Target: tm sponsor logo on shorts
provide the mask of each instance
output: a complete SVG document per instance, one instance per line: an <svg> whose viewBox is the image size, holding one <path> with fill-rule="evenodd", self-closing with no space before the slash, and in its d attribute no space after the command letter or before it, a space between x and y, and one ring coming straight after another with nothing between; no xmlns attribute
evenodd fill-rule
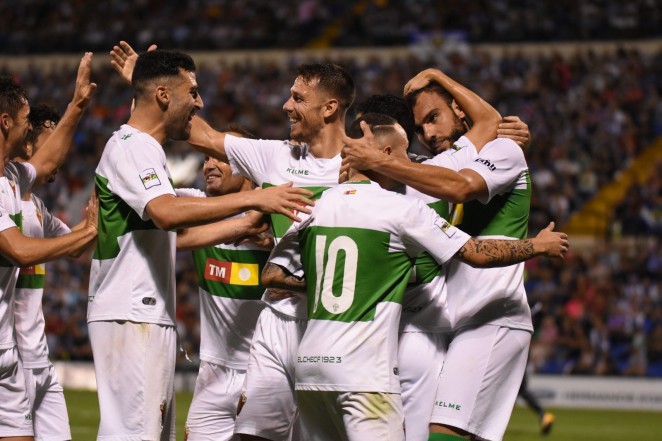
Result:
<svg viewBox="0 0 662 441"><path fill-rule="evenodd" d="M297 363L318 363L337 364L342 363L342 357L338 356L297 356Z"/></svg>

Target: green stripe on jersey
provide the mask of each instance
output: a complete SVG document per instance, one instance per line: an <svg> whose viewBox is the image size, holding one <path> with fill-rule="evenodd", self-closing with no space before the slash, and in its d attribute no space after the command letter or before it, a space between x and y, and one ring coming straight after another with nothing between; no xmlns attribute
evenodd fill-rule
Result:
<svg viewBox="0 0 662 441"><path fill-rule="evenodd" d="M278 239L282 238L285 233L293 223L291 219L281 214L272 214L270 215L273 233L275 238ZM308 198L314 200L319 199L324 191L331 187L321 187L300 187L311 191L314 194ZM267 188L275 185L268 183L263 183L262 188Z"/></svg>
<svg viewBox="0 0 662 441"><path fill-rule="evenodd" d="M526 175L526 188L515 189L508 193L496 196L487 204L483 204L476 200L464 203L464 212L461 222L456 226L472 236L504 236L517 239L527 238L531 196L531 181L527 170Z"/></svg>
<svg viewBox="0 0 662 441"><path fill-rule="evenodd" d="M260 300L265 290L261 283L261 273L268 259L270 251L250 250L238 250L209 247L192 251L199 287L215 296L243 300ZM255 264L259 280L258 284L244 285L232 284L233 280L230 273L233 263L248 264ZM222 274L217 270L223 270Z"/></svg>
<svg viewBox="0 0 662 441"><path fill-rule="evenodd" d="M133 231L142 230L153 230L158 229L151 220L147 221L142 220L138 214L123 200L108 188L108 179L96 173L95 178L95 186L99 201L98 238L93 258L99 260L111 259L117 257L120 250L118 238L127 234Z"/></svg>
<svg viewBox="0 0 662 441"><path fill-rule="evenodd" d="M391 235L386 232L360 228L311 226L299 232L302 260L307 281L308 310L310 319L339 321L344 322L369 321L374 319L377 304L383 302L401 303L414 261L404 252L394 252L389 250Z"/></svg>
<svg viewBox="0 0 662 441"><path fill-rule="evenodd" d="M19 230L20 231L22 232L23 228L22 227L22 212L19 211L18 213L14 214L9 214L10 219L15 223ZM16 265L14 265L7 259L4 256L0 255L0 267L13 267Z"/></svg>
<svg viewBox="0 0 662 441"><path fill-rule="evenodd" d="M23 289L43 289L45 285L45 274L20 274L20 272L17 281L16 288Z"/></svg>
<svg viewBox="0 0 662 441"><path fill-rule="evenodd" d="M418 285L428 283L430 282L440 273L441 267L438 262L426 251L417 256L415 263L415 279L411 284ZM435 202L428 204L438 215L446 220L449 220L450 208L448 202L440 200Z"/></svg>

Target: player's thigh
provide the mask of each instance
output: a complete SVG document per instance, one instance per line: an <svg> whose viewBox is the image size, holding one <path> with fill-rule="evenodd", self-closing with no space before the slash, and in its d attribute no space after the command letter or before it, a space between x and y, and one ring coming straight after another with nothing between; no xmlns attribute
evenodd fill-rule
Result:
<svg viewBox="0 0 662 441"><path fill-rule="evenodd" d="M348 441L347 434L345 430L339 398L341 392L319 391L307 391L297 390L296 395L300 411L302 438L307 441Z"/></svg>
<svg viewBox="0 0 662 441"><path fill-rule="evenodd" d="M235 433L259 436L267 439L276 440L288 439L290 433L297 420L296 404L294 394L294 362L300 341L306 326L306 322L281 315L270 308L265 308L260 315L253 338L243 396L243 403L235 424Z"/></svg>
<svg viewBox="0 0 662 441"><path fill-rule="evenodd" d="M25 369L26 380L35 385L35 394L32 406L35 440L40 441L62 441L71 439L70 429L67 409L62 386L59 383L56 371L53 365L50 363L48 367L35 369Z"/></svg>
<svg viewBox="0 0 662 441"><path fill-rule="evenodd" d="M434 404L436 389L446 352L446 334L436 333L407 332L400 334L398 352L398 362L401 393L405 419L405 428L408 441L426 441L428 437L430 416Z"/></svg>
<svg viewBox="0 0 662 441"><path fill-rule="evenodd" d="M404 415L401 398L399 394L375 392L371 393L360 393L348 392L340 394L339 399L343 422L347 435L347 439L351 441L376 440L383 441L404 441L405 437L404 424Z"/></svg>
<svg viewBox="0 0 662 441"><path fill-rule="evenodd" d="M237 408L246 372L211 363L202 360L197 378L193 398L189 410L186 425L186 433L188 441L220 441L235 440L233 437Z"/></svg>
<svg viewBox="0 0 662 441"><path fill-rule="evenodd" d="M0 437L33 436L33 429L31 408L27 393L25 376L19 360L17 348L0 349Z"/></svg>
<svg viewBox="0 0 662 441"><path fill-rule="evenodd" d="M507 426L526 366L530 335L527 331L487 325L481 327L466 329L456 334L450 343L439 381L431 421L435 423L456 427L467 431L487 440L500 440Z"/></svg>
<svg viewBox="0 0 662 441"><path fill-rule="evenodd" d="M109 440L118 439L119 434L124 434L123 440L165 440L174 439L174 417L175 413L174 390L174 373L176 349L176 333L174 327L143 323L121 322L112 322L93 322L88 325L95 363L101 419L99 429L98 440Z"/></svg>

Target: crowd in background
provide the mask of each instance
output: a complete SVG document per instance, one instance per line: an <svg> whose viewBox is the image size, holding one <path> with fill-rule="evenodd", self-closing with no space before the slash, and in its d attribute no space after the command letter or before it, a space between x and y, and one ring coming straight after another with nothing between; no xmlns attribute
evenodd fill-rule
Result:
<svg viewBox="0 0 662 441"><path fill-rule="evenodd" d="M193 50L267 48L299 48L322 37L335 46L374 46L405 45L437 34L452 35L472 43L481 42L588 40L655 38L661 35L662 6L657 0L553 0L447 0L443 2L428 0L315 0L289 1L247 0L240 2L229 0L192 0L185 2L165 2L154 0L89 2L80 0L23 0L0 3L0 47L3 53L44 53L106 50L107 45L127 35L134 35L136 44L145 46L155 41L164 46Z"/></svg>
<svg viewBox="0 0 662 441"><path fill-rule="evenodd" d="M610 181L662 132L662 51L650 55L629 47L603 54L584 50L568 56L550 51L533 56L515 52L498 57L482 52L421 55L390 61L378 59L336 59L353 74L357 87L357 102L374 94L400 94L406 81L425 67L437 66L481 95L504 115L518 115L529 125L533 140L526 152L534 187L529 233L533 236L552 219L560 226ZM606 242L589 250L578 250L564 262L540 260L527 263L527 285L532 305L539 309L531 357L536 371L550 373L662 375L662 241L653 238L662 230L662 163L646 183L633 189L615 212L621 235L647 235L648 239L635 240L627 247ZM288 95L297 64L305 60L292 57L283 64L251 61L230 66L221 63L199 63L197 78L205 105L202 115L216 128L237 121L262 138L286 139L290 125L281 107ZM76 145L56 182L39 190L53 212L70 222L76 221L86 198L100 153L109 135L129 118L130 90L108 66L93 70L93 80L100 86L75 138ZM50 264L44 303L48 339L53 357L61 359L86 360L91 358L85 317L89 258ZM199 337L197 283L188 253L179 253L177 282L178 322L182 345L195 361ZM26 86L32 103L49 102L61 110L70 94L74 71L65 67L42 70L33 67L21 72L10 72L0 64L0 72L13 74ZM192 153L185 143L167 145L170 157L183 157ZM191 179L186 185L201 186L201 180ZM533 2L522 1L522 5L533 7Z"/></svg>

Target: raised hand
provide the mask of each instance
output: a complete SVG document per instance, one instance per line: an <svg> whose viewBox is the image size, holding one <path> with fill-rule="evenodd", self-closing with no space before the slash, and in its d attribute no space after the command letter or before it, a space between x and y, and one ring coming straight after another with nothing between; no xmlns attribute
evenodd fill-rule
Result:
<svg viewBox="0 0 662 441"><path fill-rule="evenodd" d="M522 149L527 149L531 142L531 136L529 130L528 125L517 116L506 116L498 126L497 133L497 138L509 138L516 142Z"/></svg>
<svg viewBox="0 0 662 441"><path fill-rule="evenodd" d="M118 46L116 44L110 52L112 66L125 81L130 84L134 68L139 55L134 50L126 41L120 41ZM158 47L154 44L149 46L148 51L152 51Z"/></svg>
<svg viewBox="0 0 662 441"><path fill-rule="evenodd" d="M82 58L79 65L75 86L74 93L71 103L81 109L84 109L89 103L97 87L96 83L91 82L91 67L93 54L90 52L86 52Z"/></svg>

